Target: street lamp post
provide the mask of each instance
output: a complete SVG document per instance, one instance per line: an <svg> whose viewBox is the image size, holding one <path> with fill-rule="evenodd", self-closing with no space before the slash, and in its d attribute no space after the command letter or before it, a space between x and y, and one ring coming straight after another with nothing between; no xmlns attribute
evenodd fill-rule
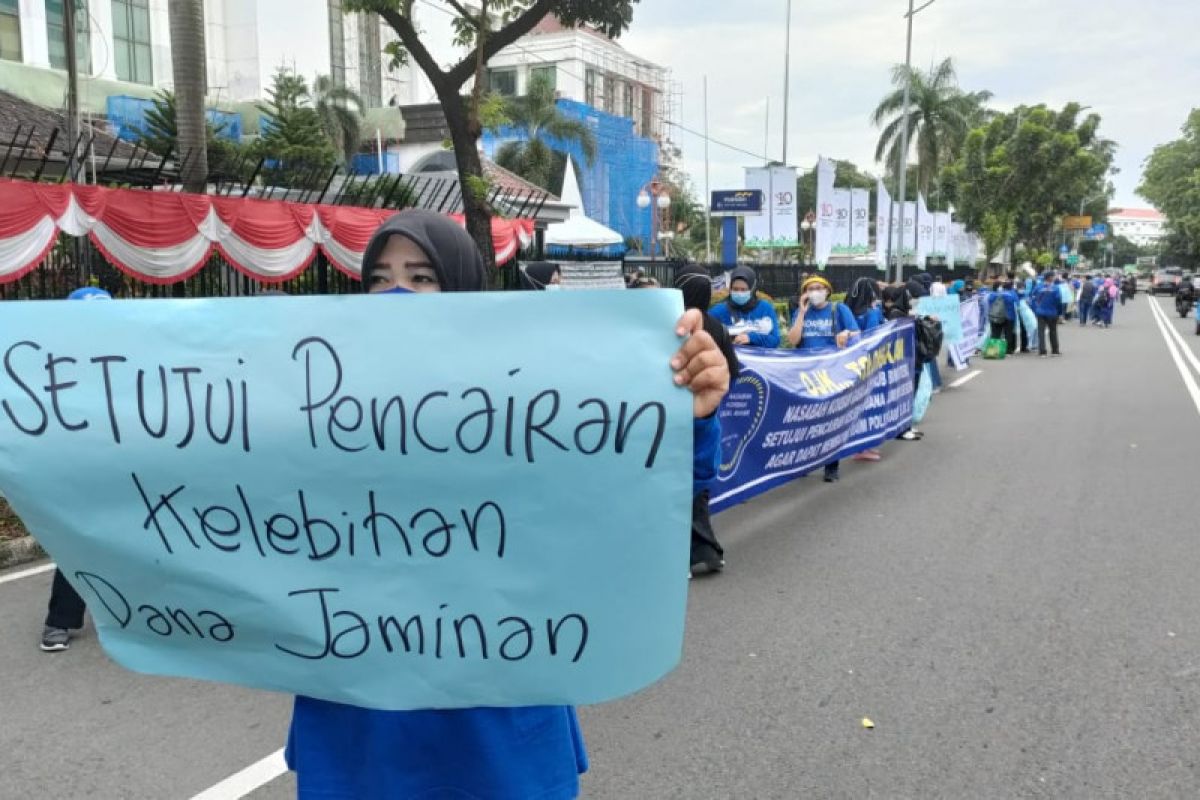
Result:
<svg viewBox="0 0 1200 800"><path fill-rule="evenodd" d="M811 240L811 235L815 233L815 224L816 218L814 213L810 211L805 216L801 224L801 228L804 241L806 254L808 259L806 263L811 263L813 254L813 244Z"/></svg>
<svg viewBox="0 0 1200 800"><path fill-rule="evenodd" d="M644 209L651 208L651 262L656 261L661 220L659 215L665 215L671 204L669 188L657 178L645 186L639 193L636 201L639 208Z"/></svg>
<svg viewBox="0 0 1200 800"><path fill-rule="evenodd" d="M911 97L911 74L913 19L916 14L932 5L937 0L929 0L919 8L914 8L916 0L909 0L909 9L906 15L907 23L907 34L904 95L902 115L901 148L897 164L899 187L899 196L898 201L900 205L898 229L901 237L900 256L897 263L895 280L900 282L903 278L904 241L907 181L907 164L909 145L909 116Z"/></svg>

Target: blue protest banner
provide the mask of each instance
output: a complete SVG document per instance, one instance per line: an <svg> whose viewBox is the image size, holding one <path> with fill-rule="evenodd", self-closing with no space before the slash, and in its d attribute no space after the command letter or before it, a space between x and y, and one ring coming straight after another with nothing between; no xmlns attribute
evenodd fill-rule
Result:
<svg viewBox="0 0 1200 800"><path fill-rule="evenodd" d="M672 670L682 650L692 467L691 395L672 384L669 360L679 344L672 331L683 308L677 291L283 298L244 300L11 303L0 304L0 488L89 604L105 650L120 664L137 671L228 682L383 709L594 703L635 692Z"/></svg>
<svg viewBox="0 0 1200 800"><path fill-rule="evenodd" d="M933 316L938 318L942 325L945 344L953 345L960 342L964 339L963 325L960 308L960 298L954 294L940 297L923 297L918 299L917 313L922 316Z"/></svg>
<svg viewBox="0 0 1200 800"><path fill-rule="evenodd" d="M747 500L828 463L883 444L911 426L914 385L914 327L910 319L890 323L870 333L846 350L806 356L787 350L738 349L742 372L719 411L722 428L722 462L717 482L712 491L711 509L719 511Z"/></svg>

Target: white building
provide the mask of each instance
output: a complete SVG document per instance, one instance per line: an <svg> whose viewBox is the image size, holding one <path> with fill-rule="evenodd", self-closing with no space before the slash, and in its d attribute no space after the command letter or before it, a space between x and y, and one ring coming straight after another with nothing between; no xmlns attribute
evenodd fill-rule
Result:
<svg viewBox="0 0 1200 800"><path fill-rule="evenodd" d="M1154 246L1167 235L1167 217L1153 208L1128 208L1126 209L1111 209L1108 218L1114 236L1123 236L1139 246Z"/></svg>
<svg viewBox="0 0 1200 800"><path fill-rule="evenodd" d="M329 75L360 94L369 108L414 102L410 70L390 70L382 50L396 36L378 16L342 12L342 0L204 0L209 102L254 102L263 98L278 68L291 69L312 83L317 75ZM85 102L99 112L96 94L121 93L145 97L155 89L173 87L167 0L76 0L87 7L78 13L78 41ZM63 28L64 0L0 0L0 89L28 96L27 78L42 84L64 82L66 61ZM94 83L118 83L115 87L105 85L102 92L86 92ZM28 70L13 69L23 64Z"/></svg>

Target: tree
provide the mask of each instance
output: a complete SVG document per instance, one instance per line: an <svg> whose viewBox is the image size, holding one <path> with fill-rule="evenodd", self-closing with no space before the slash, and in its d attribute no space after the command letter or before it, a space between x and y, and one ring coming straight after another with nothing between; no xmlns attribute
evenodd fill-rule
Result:
<svg viewBox="0 0 1200 800"><path fill-rule="evenodd" d="M1183 257L1190 263L1200 256L1200 109L1193 109L1182 129L1183 136L1179 139L1157 147L1147 159L1138 193L1167 216L1171 235L1169 242L1174 255Z"/></svg>
<svg viewBox="0 0 1200 800"><path fill-rule="evenodd" d="M441 104L455 154L469 232L484 255L485 264L495 266L487 193L477 142L483 130L481 112L484 103L487 63L492 57L530 31L550 13L567 25L588 24L610 37L619 36L631 23L635 0L479 0L476 8L458 0L428 0L454 16L456 43L470 50L454 65L443 69L428 48L414 16L417 0L343 0L344 10L378 13L398 35L400 41L388 49L396 66L414 60L431 83ZM474 80L469 96L463 96L464 87Z"/></svg>
<svg viewBox="0 0 1200 800"><path fill-rule="evenodd" d="M292 185L299 179L302 185L308 186L323 178L321 173L330 169L338 160L337 150L323 128L317 111L308 105L309 93L305 79L281 69L275 75L272 87L268 92L269 100L257 106L266 119L265 132L252 147L255 155L268 158L273 164L266 177L271 180Z"/></svg>
<svg viewBox="0 0 1200 800"><path fill-rule="evenodd" d="M321 75L315 79L311 94L311 102L321 122L322 129L344 157L344 163L349 165L358 151L362 140L361 120L364 104L360 96L346 87L337 85L330 76Z"/></svg>
<svg viewBox="0 0 1200 800"><path fill-rule="evenodd" d="M546 77L538 75L530 80L527 95L505 101L503 120L506 126L525 134L525 140L508 142L498 150L496 160L498 164L548 191L557 192L561 188L553 184L556 173L561 173L565 155L554 145L554 141L579 144L589 166L596 157L596 139L590 128L584 122L569 118L557 108L553 84Z"/></svg>
<svg viewBox="0 0 1200 800"><path fill-rule="evenodd" d="M985 105L993 97L989 91L966 93L959 88L952 59L948 58L928 72L900 65L893 69L892 82L895 89L883 99L872 114L873 125L882 128L875 157L878 162L887 159L887 169L894 173L899 162L904 128L908 128L910 148L915 145L918 160L916 190L929 196L931 186L945 166L953 162L960 152L963 141L970 130L986 121L989 114ZM911 81L909 113L904 117L905 85ZM908 152L902 160L907 164Z"/></svg>
<svg viewBox="0 0 1200 800"><path fill-rule="evenodd" d="M179 139L176 95L168 90L160 90L153 99L151 107L145 112L145 126L138 139L141 145L157 155L166 156L174 152L180 160L187 155L179 146ZM206 149L210 173L232 163L240 149L236 143L220 138L225 129L225 125L216 125L206 121Z"/></svg>
<svg viewBox="0 0 1200 800"><path fill-rule="evenodd" d="M959 219L983 237L991 257L1006 244L1022 241L1031 248L1044 249L1055 246L1062 216L1078 213L1081 202L1102 217L1111 188L1107 182L1115 152L1115 144L1099 135L1100 117L1092 113L1080 121L1081 105L1069 102L1060 112L1043 106L1020 107L1008 114L997 115L986 125L969 133L958 161L944 171L943 187L954 202Z"/></svg>
<svg viewBox="0 0 1200 800"><path fill-rule="evenodd" d="M206 72L205 26L203 0L170 0L168 7L173 77L177 102L178 148L177 158L186 159L181 175L184 191L203 193L207 190L208 171L207 140L207 127L205 114Z"/></svg>

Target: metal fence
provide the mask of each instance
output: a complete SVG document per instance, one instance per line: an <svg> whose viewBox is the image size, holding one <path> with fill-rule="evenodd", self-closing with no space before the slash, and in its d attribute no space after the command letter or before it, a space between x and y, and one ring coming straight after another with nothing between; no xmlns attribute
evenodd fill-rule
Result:
<svg viewBox="0 0 1200 800"><path fill-rule="evenodd" d="M82 286L97 285L118 298L195 298L252 296L269 291L280 291L296 295L357 293L362 291L361 282L334 268L319 250L310 267L294 279L280 283L265 283L249 277L234 268L218 254L214 254L202 268L186 280L168 285L156 284L137 279L113 267L88 239L62 236L45 260L37 267L16 281L0 284L0 300L40 300L65 298L70 292Z"/></svg>

